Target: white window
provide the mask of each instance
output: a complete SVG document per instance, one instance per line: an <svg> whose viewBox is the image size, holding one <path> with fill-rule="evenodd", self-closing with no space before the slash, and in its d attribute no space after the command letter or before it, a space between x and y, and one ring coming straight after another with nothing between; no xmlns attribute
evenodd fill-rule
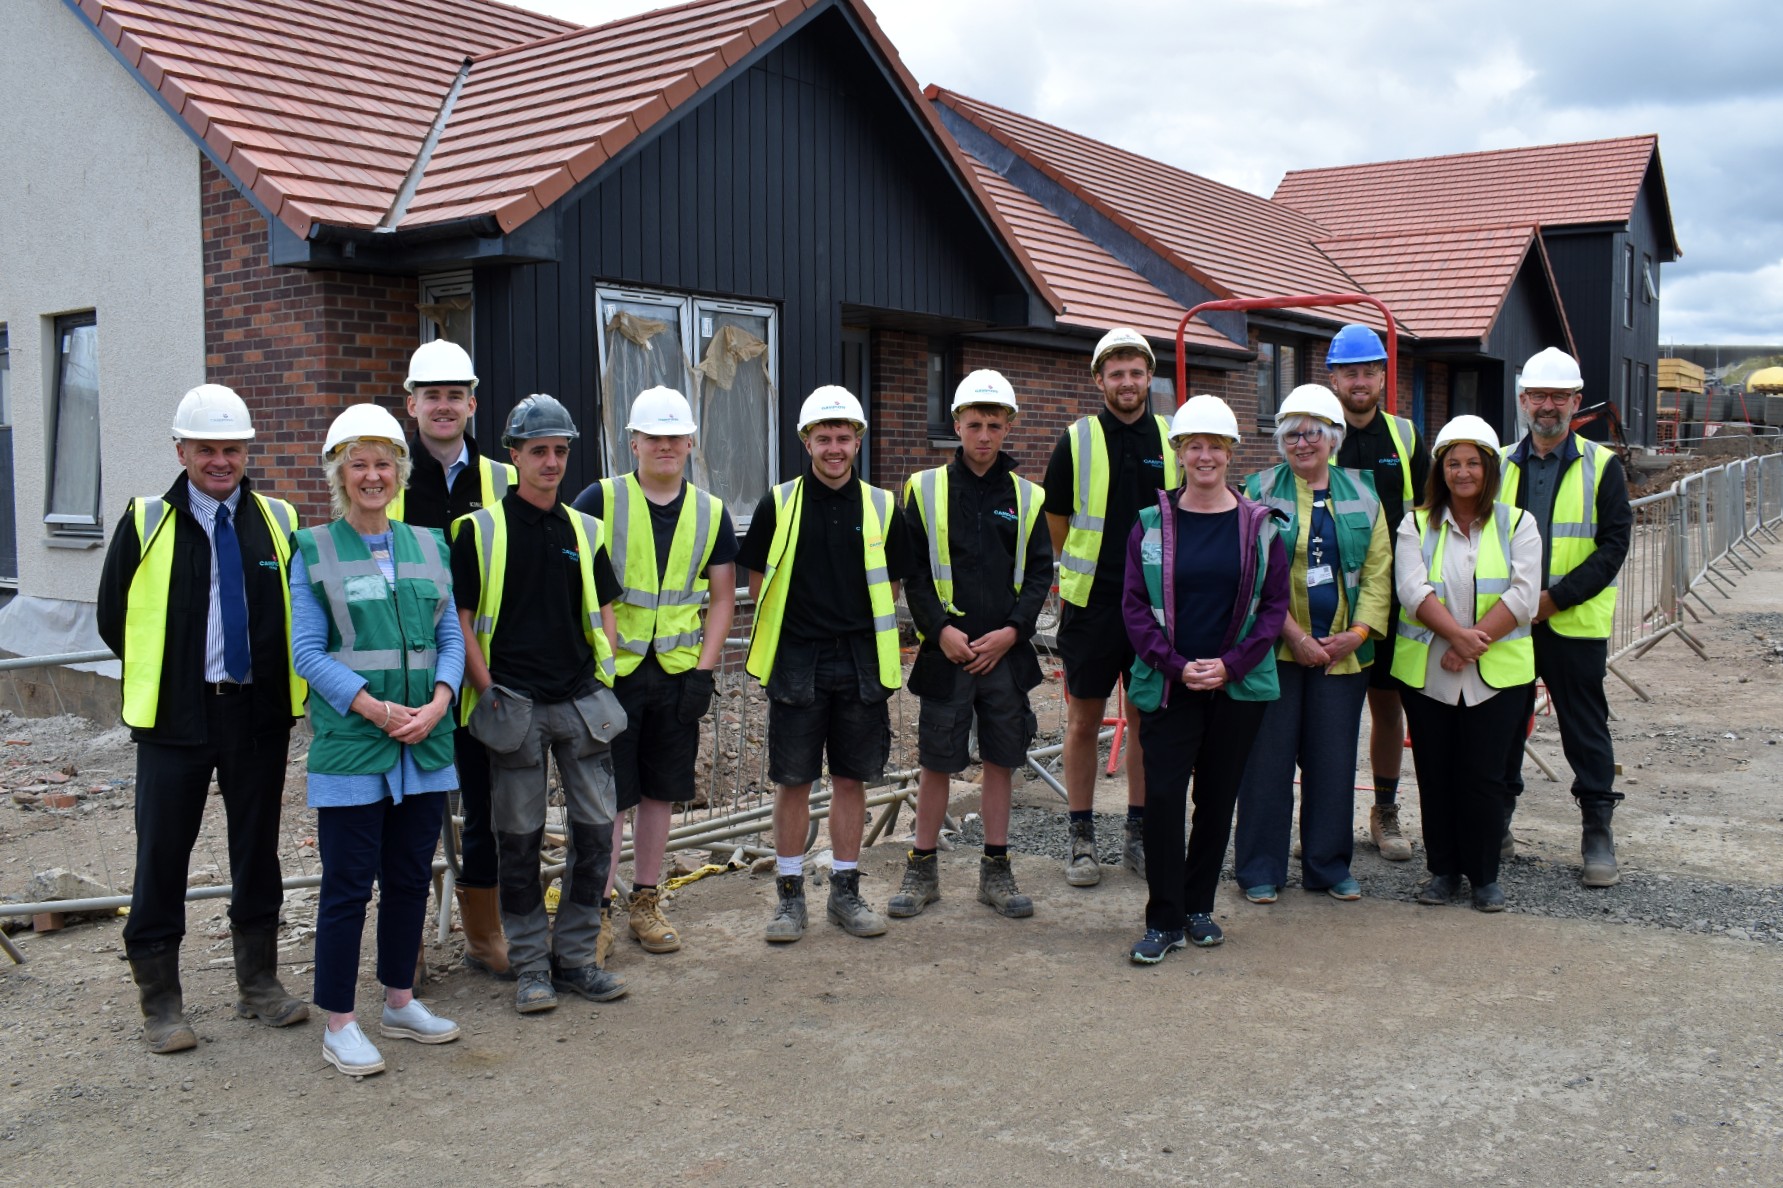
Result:
<svg viewBox="0 0 1783 1188"><path fill-rule="evenodd" d="M420 315L419 341L423 343L443 339L460 346L474 358L474 283L471 271L425 275L420 280L421 299L418 308Z"/></svg>
<svg viewBox="0 0 1783 1188"><path fill-rule="evenodd" d="M91 312L55 318L55 383L50 414L46 419L49 429L48 494L44 519L53 536L94 537L100 536L100 450L96 315Z"/></svg>

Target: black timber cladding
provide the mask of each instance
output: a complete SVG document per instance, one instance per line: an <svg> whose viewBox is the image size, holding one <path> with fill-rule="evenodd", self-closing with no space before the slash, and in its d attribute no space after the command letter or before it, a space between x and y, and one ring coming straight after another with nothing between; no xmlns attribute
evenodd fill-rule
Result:
<svg viewBox="0 0 1783 1188"><path fill-rule="evenodd" d="M834 8L817 16L740 74L647 132L638 150L542 216L560 219L560 261L477 271L476 358L487 362L482 432L489 436L504 411L526 393L544 391L563 398L583 427L600 423L596 285L639 287L776 304L780 310L781 469L793 473L803 458L792 429L798 405L813 387L842 379L841 308L844 304L959 323L960 329L1024 323L1029 293L845 16ZM591 480L595 450L581 449L573 459L569 487Z"/></svg>

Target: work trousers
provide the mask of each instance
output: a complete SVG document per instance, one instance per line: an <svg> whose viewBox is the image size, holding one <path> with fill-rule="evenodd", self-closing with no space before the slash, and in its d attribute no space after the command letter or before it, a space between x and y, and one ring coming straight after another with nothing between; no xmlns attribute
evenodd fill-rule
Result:
<svg viewBox="0 0 1783 1188"><path fill-rule="evenodd" d="M1506 689L1478 705L1447 705L1408 688L1402 699L1411 735L1428 869L1435 875L1465 875L1475 888L1497 881L1508 794L1501 759L1513 739L1520 746L1526 722L1526 693L1521 687Z"/></svg>
<svg viewBox="0 0 1783 1188"><path fill-rule="evenodd" d="M1281 697L1266 705L1238 795L1235 841L1235 872L1239 887L1284 886L1287 880L1296 765L1300 771L1300 824L1302 883L1307 890L1324 890L1350 877L1354 838L1354 785L1360 717L1369 683L1368 670L1340 675L1287 662L1276 664Z"/></svg>
<svg viewBox="0 0 1783 1188"><path fill-rule="evenodd" d="M496 844L491 822L490 783L490 763L486 747L467 730L461 728L454 731L455 758L458 775L462 824L459 830L459 873L456 882L467 888L487 889L497 887L498 865Z"/></svg>
<svg viewBox="0 0 1783 1188"><path fill-rule="evenodd" d="M134 818L137 841L131 911L122 933L129 958L149 957L180 944L185 932L185 898L191 854L198 835L213 773L224 803L232 893L229 914L234 929L249 932L277 929L283 896L278 850L278 832L289 741L289 730L254 734L251 699L243 693L223 695L204 692L207 743L196 745L170 745L146 741L138 742Z"/></svg>
<svg viewBox="0 0 1783 1188"><path fill-rule="evenodd" d="M391 989L412 989L426 914L435 845L439 836L447 797L441 792L405 796L400 803L387 799L368 805L319 808L316 813L322 876L317 913L313 1002L322 1009L334 1013L353 1012L365 916L375 879L379 890L376 970L378 982Z"/></svg>
<svg viewBox="0 0 1783 1188"><path fill-rule="evenodd" d="M501 913L512 967L517 973L549 970L553 958L560 967L571 969L592 965L611 855L612 825L617 807L611 754L607 745L594 739L573 701L552 703L534 702L525 740L513 753L492 753L492 818L499 852ZM554 930L546 913L539 869L547 806L547 753L556 759L566 798L568 851Z"/></svg>
<svg viewBox="0 0 1783 1188"><path fill-rule="evenodd" d="M1543 623L1533 625L1532 631L1537 675L1550 694L1564 754L1574 774L1571 794L1577 798L1619 801L1625 797L1613 787L1615 769L1606 692L1607 640L1565 637ZM1520 734L1506 756L1506 781L1510 796L1521 795L1524 734ZM1533 684L1522 699L1525 721L1534 711L1536 692Z"/></svg>
<svg viewBox="0 0 1783 1188"><path fill-rule="evenodd" d="M1143 836L1149 897L1146 909L1146 927L1163 930L1182 930L1190 913L1210 913L1230 834L1237 793L1267 703L1233 700L1223 691L1193 691L1178 685L1169 690L1170 703L1141 717L1140 728L1147 792ZM1193 812L1185 855L1184 827L1191 774L1193 779Z"/></svg>

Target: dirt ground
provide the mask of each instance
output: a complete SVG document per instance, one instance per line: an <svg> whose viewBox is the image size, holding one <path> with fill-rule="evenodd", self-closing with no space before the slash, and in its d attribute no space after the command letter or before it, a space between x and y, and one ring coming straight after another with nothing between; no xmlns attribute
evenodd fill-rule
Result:
<svg viewBox="0 0 1783 1188"><path fill-rule="evenodd" d="M322 1062L319 1019L283 1032L235 1020L226 928L219 903L193 903L184 955L188 1009L203 1043L174 1058L147 1054L115 918L16 937L29 964L0 967L0 1182L240 1182L269 1174L289 1182L559 1184L1133 1182L1204 1184L1776 1184L1783 1181L1783 946L1776 917L1783 844L1783 548L1775 548L1696 631L1711 661L1670 639L1626 670L1657 696L1649 703L1610 681L1627 800L1616 818L1625 885L1555 908L1576 879L1578 818L1565 790L1530 767L1505 915L1415 907L1398 893L1412 877L1357 845L1365 899L1350 905L1293 890L1271 909L1247 905L1227 881L1217 909L1228 943L1139 969L1124 958L1139 928L1144 886L1115 867L1094 890L1066 887L1055 858L1017 856L1017 877L1038 902L1034 919L1003 921L974 901L974 850L943 853L943 901L877 940L853 940L818 918L801 944L773 949L759 939L774 896L769 878L735 873L690 884L668 906L687 943L680 953L654 958L622 939L612 962L632 994L600 1008L573 999L549 1016L515 1016L507 987L457 967L458 940L429 950L437 976L422 994L466 1030L460 1043L431 1048L384 1040L390 1072L358 1082ZM41 787L62 758L127 869L129 745L116 732L4 721L7 788ZM0 890L18 896L29 867L56 855L40 812L0 806ZM306 992L313 892L288 899L284 976ZM865 890L879 906L895 887L904 843L888 840L867 853ZM1771 915L1718 924L1717 892ZM1036 810L1059 805L1052 791L1032 780L1017 795ZM1567 779L1550 720L1534 746ZM1106 780L1098 807L1119 811L1121 786ZM1408 818L1417 836L1408 757Z"/></svg>

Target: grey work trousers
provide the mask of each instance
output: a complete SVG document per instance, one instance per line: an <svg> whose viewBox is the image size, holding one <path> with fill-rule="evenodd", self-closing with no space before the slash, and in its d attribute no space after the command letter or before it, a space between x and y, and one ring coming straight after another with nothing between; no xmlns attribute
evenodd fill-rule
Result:
<svg viewBox="0 0 1783 1188"><path fill-rule="evenodd" d="M572 701L534 703L525 739L512 753L490 752L492 820L499 854L499 898L511 965L516 973L548 970L553 960L560 968L573 969L593 964L611 853L611 835L617 800L609 745L596 740ZM539 867L547 807L547 753L556 759L566 796L568 851L554 931L547 916Z"/></svg>

